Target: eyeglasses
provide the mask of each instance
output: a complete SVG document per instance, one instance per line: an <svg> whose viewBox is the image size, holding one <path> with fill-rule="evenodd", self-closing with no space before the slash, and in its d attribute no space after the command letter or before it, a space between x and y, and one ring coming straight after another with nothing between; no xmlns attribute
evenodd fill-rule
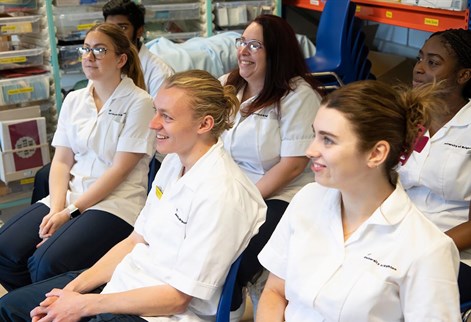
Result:
<svg viewBox="0 0 471 322"><path fill-rule="evenodd" d="M245 38L237 38L235 41L235 45L237 49L244 48L248 46L249 51L253 53L254 53L263 48L263 44L259 41L255 40L252 40L246 41Z"/></svg>
<svg viewBox="0 0 471 322"><path fill-rule="evenodd" d="M103 47L89 48L91 47L80 47L79 46L78 51L82 56L86 56L87 55L91 52L93 55L95 59L103 59L108 50L109 49L107 49Z"/></svg>
<svg viewBox="0 0 471 322"><path fill-rule="evenodd" d="M128 30L130 26L129 25L121 24L117 24L117 25L122 31L126 31Z"/></svg>

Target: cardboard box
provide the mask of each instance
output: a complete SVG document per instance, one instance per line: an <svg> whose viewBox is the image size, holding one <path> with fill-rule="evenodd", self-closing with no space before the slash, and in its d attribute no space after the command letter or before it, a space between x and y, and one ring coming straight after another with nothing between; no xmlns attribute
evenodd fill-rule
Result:
<svg viewBox="0 0 471 322"><path fill-rule="evenodd" d="M372 64L371 72L376 78L378 80L391 84L397 84L402 83L411 84L412 80L412 73L415 62L415 59L407 58L402 56L385 53L374 51L370 51L368 57Z"/></svg>
<svg viewBox="0 0 471 322"><path fill-rule="evenodd" d="M45 164L50 162L49 150L46 133L46 122L43 116L38 118L34 118L5 121L0 121L0 180L6 183L25 178L33 177L37 171Z"/></svg>
<svg viewBox="0 0 471 322"><path fill-rule="evenodd" d="M16 108L4 110L0 110L0 121L4 121L15 120L31 118L36 118L41 116L41 112L39 104L38 106L33 106Z"/></svg>

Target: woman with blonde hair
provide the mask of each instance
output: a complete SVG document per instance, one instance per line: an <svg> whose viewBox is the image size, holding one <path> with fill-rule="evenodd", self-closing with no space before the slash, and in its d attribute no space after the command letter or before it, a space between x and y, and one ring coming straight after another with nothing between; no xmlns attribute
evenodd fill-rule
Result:
<svg viewBox="0 0 471 322"><path fill-rule="evenodd" d="M0 321L30 320L30 313L33 322L42 321L131 321L168 322L173 321L202 322L214 321L222 288L231 265L242 252L265 218L266 206L257 188L243 173L225 150L219 136L221 132L231 127L231 120L239 105L232 86L223 86L207 72L193 70L172 75L162 86L155 99L156 113L150 124L156 135L156 148L167 154L154 181L145 206L141 212L131 235L113 248L93 266L79 275L72 272L13 291L0 299Z"/></svg>

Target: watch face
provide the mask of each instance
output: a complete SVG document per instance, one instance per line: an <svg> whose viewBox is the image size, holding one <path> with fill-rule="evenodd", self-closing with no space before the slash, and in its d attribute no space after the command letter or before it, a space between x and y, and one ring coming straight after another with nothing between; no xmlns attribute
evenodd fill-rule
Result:
<svg viewBox="0 0 471 322"><path fill-rule="evenodd" d="M73 219L74 218L78 216L79 214L80 216L80 211L78 209L76 209L74 210L70 213L70 215Z"/></svg>

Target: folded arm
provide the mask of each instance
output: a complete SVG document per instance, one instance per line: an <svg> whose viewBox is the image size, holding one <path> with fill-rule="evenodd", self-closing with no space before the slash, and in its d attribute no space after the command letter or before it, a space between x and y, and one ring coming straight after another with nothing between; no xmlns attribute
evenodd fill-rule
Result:
<svg viewBox="0 0 471 322"><path fill-rule="evenodd" d="M282 279L271 273L270 273L269 277L262 293L257 310L256 319L257 322L281 322L285 321L284 316L284 312L288 303L285 297L285 281Z"/></svg>
<svg viewBox="0 0 471 322"><path fill-rule="evenodd" d="M459 225L454 227L446 232L447 235L452 238L455 243L457 247L460 251L465 250L471 248L471 223L470 219L471 215L471 201L470 203L468 214L468 221L465 222Z"/></svg>
<svg viewBox="0 0 471 322"><path fill-rule="evenodd" d="M256 184L264 199L268 198L283 188L303 172L309 161L308 157L300 156L298 157L282 157L279 162L275 165L268 171L265 174Z"/></svg>

